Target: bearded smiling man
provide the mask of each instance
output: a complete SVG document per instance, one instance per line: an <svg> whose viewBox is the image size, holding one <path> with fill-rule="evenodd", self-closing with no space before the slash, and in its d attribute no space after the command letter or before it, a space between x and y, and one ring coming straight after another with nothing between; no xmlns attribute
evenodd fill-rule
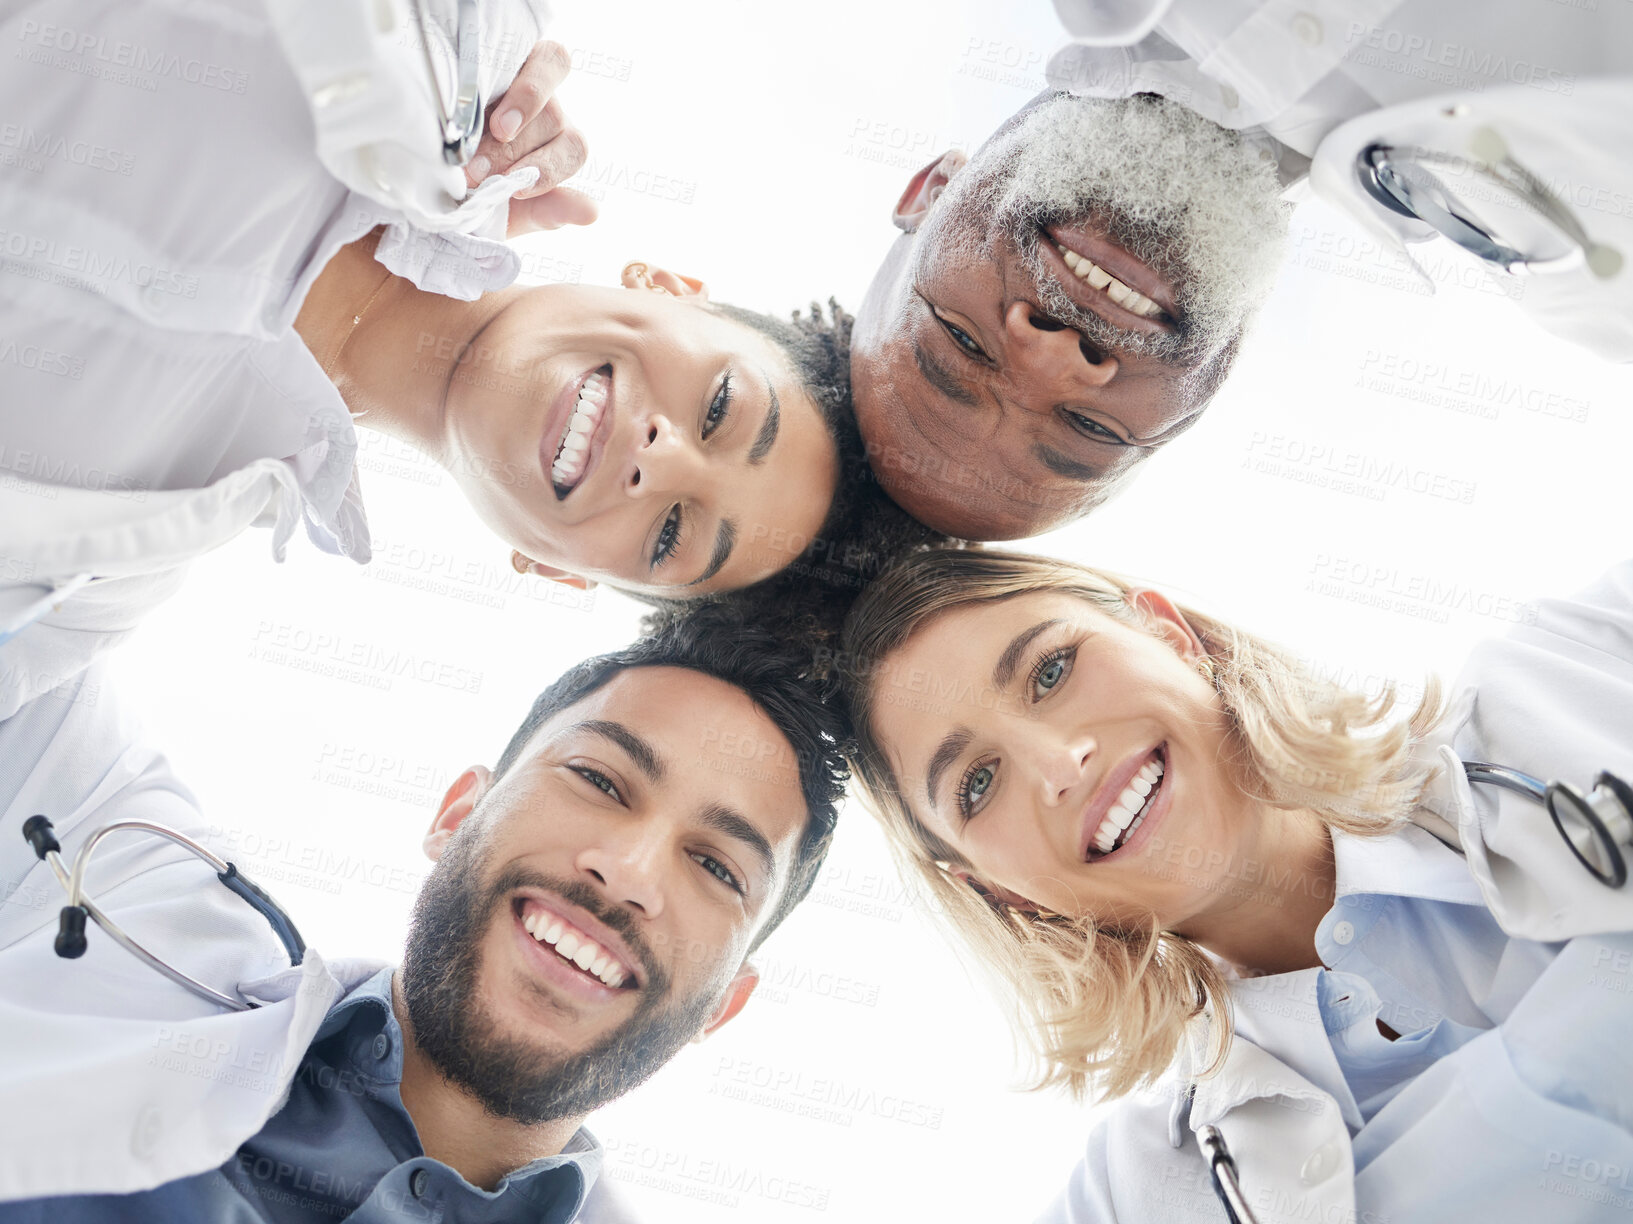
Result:
<svg viewBox="0 0 1633 1224"><path fill-rule="evenodd" d="M1096 100L1062 93L1040 97L998 131L968 161L955 151L917 173L895 207L894 221L903 230L868 290L852 336L852 384L856 411L875 473L891 498L930 527L967 539L1002 540L1036 535L1093 510L1158 449L1195 423L1230 368L1246 327L1276 275L1288 222L1274 166L1249 141L1158 95Z"/></svg>
<svg viewBox="0 0 1633 1224"><path fill-rule="evenodd" d="M708 609L652 638L574 667L540 697L494 768L471 767L449 787L424 842L434 864L415 901L403 965L324 960L311 948L292 970L261 917L222 887L203 864L163 839L118 832L87 873L91 898L158 953L195 977L260 1005L225 1014L167 980L93 929L83 958L63 961L51 949L62 893L17 833L27 813L50 812L67 857L109 820L142 817L207 838L199 811L162 756L140 746L101 683L103 663L0 725L0 975L1 1113L9 1122L0 1156L0 1222L385 1220L583 1222L603 1150L583 1126L586 1115L644 1081L688 1041L713 1032L741 1011L758 981L748 957L809 890L828 850L844 778L844 720L803 672L804 661L719 610ZM742 746L758 746L745 770Z"/></svg>

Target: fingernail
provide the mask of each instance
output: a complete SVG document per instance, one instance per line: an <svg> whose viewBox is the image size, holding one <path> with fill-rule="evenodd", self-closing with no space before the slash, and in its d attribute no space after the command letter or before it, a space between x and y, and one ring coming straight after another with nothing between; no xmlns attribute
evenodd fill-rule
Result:
<svg viewBox="0 0 1633 1224"><path fill-rule="evenodd" d="M490 165L489 159L484 155L479 155L471 159L468 165L468 174L479 182L488 176Z"/></svg>
<svg viewBox="0 0 1633 1224"><path fill-rule="evenodd" d="M500 140L508 142L514 135L520 124L522 116L520 110L513 108L509 108L498 114L494 122L495 133Z"/></svg>

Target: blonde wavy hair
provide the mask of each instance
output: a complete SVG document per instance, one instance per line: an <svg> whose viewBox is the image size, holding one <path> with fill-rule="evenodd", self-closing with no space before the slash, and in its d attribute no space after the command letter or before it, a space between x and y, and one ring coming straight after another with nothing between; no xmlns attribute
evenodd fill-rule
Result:
<svg viewBox="0 0 1633 1224"><path fill-rule="evenodd" d="M1133 584L1110 574L1053 559L992 551L936 549L901 563L865 589L846 621L838 666L847 690L857 739L853 768L864 802L881 822L897 859L1003 989L1037 1067L1031 1088L1065 1086L1076 1096L1115 1098L1155 1080L1172 1064L1194 1022L1203 1021L1199 1075L1212 1074L1222 1063L1233 1031L1225 976L1213 959L1189 939L1158 929L1114 930L1080 917L1032 913L1006 906L952 873L975 870L958 849L915 818L881 748L872 717L875 686L895 652L930 621L957 607L1045 591L1069 592L1122 623L1152 631L1148 617L1128 600ZM1242 790L1275 807L1313 812L1327 827L1365 836L1386 833L1406 819L1431 771L1414 760L1413 746L1441 716L1440 688L1431 678L1411 716L1393 720L1394 686L1370 698L1316 675L1294 654L1191 608L1180 609L1206 648L1222 706L1229 718L1227 767Z"/></svg>

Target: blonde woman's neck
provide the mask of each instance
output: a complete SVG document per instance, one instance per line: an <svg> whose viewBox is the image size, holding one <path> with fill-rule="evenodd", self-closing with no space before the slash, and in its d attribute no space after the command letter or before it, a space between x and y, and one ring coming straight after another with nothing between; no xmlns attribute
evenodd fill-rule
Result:
<svg viewBox="0 0 1633 1224"><path fill-rule="evenodd" d="M1335 870L1331 837L1323 821L1307 811L1291 812L1266 806L1262 814L1258 855L1241 859L1242 866L1219 880L1220 902L1181 924L1175 931L1245 972L1256 974L1275 974L1322 966L1315 947L1315 930L1334 902Z"/></svg>

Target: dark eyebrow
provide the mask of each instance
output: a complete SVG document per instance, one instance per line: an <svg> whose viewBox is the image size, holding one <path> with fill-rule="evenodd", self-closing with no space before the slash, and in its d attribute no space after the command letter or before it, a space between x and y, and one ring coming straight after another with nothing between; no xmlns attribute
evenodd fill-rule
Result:
<svg viewBox="0 0 1633 1224"><path fill-rule="evenodd" d="M969 407L977 407L980 399L958 377L955 373L943 364L923 346L916 335L913 342L913 356L921 373L930 385L951 401Z"/></svg>
<svg viewBox="0 0 1633 1224"><path fill-rule="evenodd" d="M621 723L603 720L587 720L570 727L570 732L587 732L598 735L612 742L621 748L652 783L661 783L665 775L665 766L661 757L649 742Z"/></svg>
<svg viewBox="0 0 1633 1224"><path fill-rule="evenodd" d="M724 566L732 553L736 537L735 521L728 519L721 519L713 551L709 563L697 578L686 584L688 587L700 585L718 574Z"/></svg>
<svg viewBox="0 0 1633 1224"><path fill-rule="evenodd" d="M780 402L769 377L762 374L766 379L766 387L769 400L769 406L759 431L748 453L747 461L752 467L762 464L776 442L780 425Z"/></svg>
<svg viewBox="0 0 1633 1224"><path fill-rule="evenodd" d="M776 861L771 845L764 835L749 821L737 811L716 803L704 811L699 818L702 824L746 845L758 859L767 878L775 877Z"/></svg>
<svg viewBox="0 0 1633 1224"><path fill-rule="evenodd" d="M1051 628L1063 623L1058 617L1039 623L1017 634L999 657L992 674L993 687L998 691L1008 687L1023 654L1035 639Z"/></svg>
<svg viewBox="0 0 1633 1224"><path fill-rule="evenodd" d="M957 727L943 739L930 759L926 774L926 794L931 806L935 807L935 796L942 774L964 750L973 739L973 733L968 728Z"/></svg>
<svg viewBox="0 0 1633 1224"><path fill-rule="evenodd" d="M1055 474L1066 478L1086 483L1095 481L1101 478L1102 474L1100 470L1072 459L1060 452L1046 445L1039 444L1033 450L1034 456L1047 468Z"/></svg>

